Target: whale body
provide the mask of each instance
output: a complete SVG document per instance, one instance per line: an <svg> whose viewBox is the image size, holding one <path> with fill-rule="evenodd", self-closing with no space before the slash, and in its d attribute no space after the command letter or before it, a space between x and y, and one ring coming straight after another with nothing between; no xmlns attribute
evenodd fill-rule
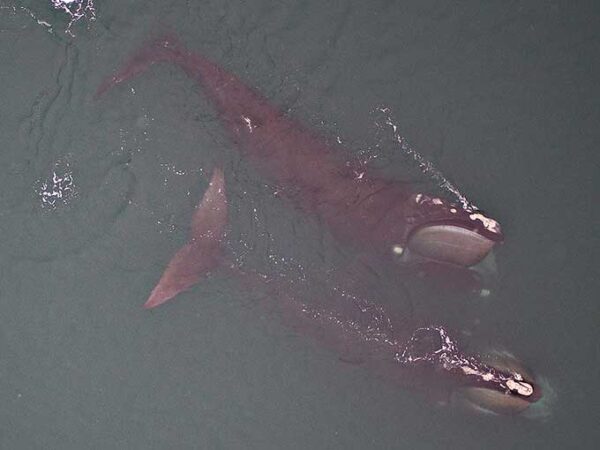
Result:
<svg viewBox="0 0 600 450"><path fill-rule="evenodd" d="M363 252L385 259L406 248L430 261L462 267L472 266L484 258L503 237L498 223L480 212L413 190L409 184L387 180L366 168L360 176L345 161L343 151L286 115L232 74L202 55L189 52L170 36L152 42L142 48L114 75L104 81L98 89L97 96L140 73L156 62L169 62L179 66L203 87L204 92L218 110L223 123L237 147L277 187L279 194L301 210L316 216L331 229L333 236ZM303 331L340 349L352 348L355 355L365 356L369 366L387 377L404 385L422 385L431 380L447 394L446 400L458 397L460 402L480 411L514 414L523 411L541 398L541 391L530 376L515 362L491 365L474 356L464 354L446 329L439 325L417 325L380 305L356 297L324 293L324 299L315 305L297 298L283 287L276 284L276 304L286 317ZM145 304L146 309L157 307L193 286L211 271L220 268L237 276L250 286L262 283L267 278L260 274L241 270L227 263L222 247L227 223L227 200L223 170L215 168L209 185L193 214L189 241L174 255Z"/></svg>
<svg viewBox="0 0 600 450"><path fill-rule="evenodd" d="M353 165L347 163L348 152L330 144L323 138L288 116L237 77L202 55L187 51L173 36L153 41L141 49L114 75L105 80L97 90L97 96L141 73L154 63L165 62L176 64L198 83L217 110L224 126L240 151L253 163L254 167L276 186L278 194L303 211L318 216L337 238L365 253L376 254L378 258L389 258L408 249L413 253L432 261L464 267L472 266L482 260L503 237L499 224L479 211L470 210L460 205L416 191L407 183L387 180L369 168L362 168L359 177Z"/></svg>

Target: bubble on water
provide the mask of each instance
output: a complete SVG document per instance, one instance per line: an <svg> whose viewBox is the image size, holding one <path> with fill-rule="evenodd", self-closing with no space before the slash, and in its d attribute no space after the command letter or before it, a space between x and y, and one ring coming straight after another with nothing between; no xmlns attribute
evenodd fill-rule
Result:
<svg viewBox="0 0 600 450"><path fill-rule="evenodd" d="M75 36L71 29L75 23L83 19L93 22L96 18L95 6L92 0L50 0L50 6L56 10L60 11L66 14L70 20L64 32L71 36ZM53 24L46 20L40 18L38 14L31 9L21 5L1 5L0 10L11 10L15 14L19 12L23 12L33 19L39 25L43 26L47 32L54 34Z"/></svg>
<svg viewBox="0 0 600 450"><path fill-rule="evenodd" d="M75 185L72 171L68 162L57 161L54 165L50 176L45 179L38 180L36 189L35 190L40 199L42 207L47 208L54 209L59 206L68 204L71 199L76 195Z"/></svg>
<svg viewBox="0 0 600 450"><path fill-rule="evenodd" d="M51 3L54 8L63 12L69 16L69 23L65 31L68 35L75 36L71 30L72 26L77 22L83 19L86 19L92 21L96 19L96 12L93 0L51 0Z"/></svg>

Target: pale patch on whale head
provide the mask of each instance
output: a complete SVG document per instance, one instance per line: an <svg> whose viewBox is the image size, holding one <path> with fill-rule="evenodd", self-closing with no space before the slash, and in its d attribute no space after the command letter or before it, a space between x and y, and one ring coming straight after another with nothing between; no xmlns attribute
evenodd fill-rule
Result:
<svg viewBox="0 0 600 450"><path fill-rule="evenodd" d="M534 378L521 364L514 355L505 351L492 351L486 359L489 366L504 373L507 378L505 382L506 392L498 390L475 386L460 388L453 393L451 401L455 405L478 413L496 415L517 415L529 418L544 419L550 415L550 405L555 397L554 392L549 386L545 379L537 377L534 384Z"/></svg>
<svg viewBox="0 0 600 450"><path fill-rule="evenodd" d="M484 215L480 212L476 212L471 214L470 214L469 218L474 221L478 220L483 224L484 228L493 233L500 233L500 226L498 222Z"/></svg>

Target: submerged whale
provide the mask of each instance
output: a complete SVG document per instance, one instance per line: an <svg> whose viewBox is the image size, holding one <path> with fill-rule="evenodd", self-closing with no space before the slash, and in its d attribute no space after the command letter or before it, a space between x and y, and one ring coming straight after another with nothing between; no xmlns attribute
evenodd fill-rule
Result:
<svg viewBox="0 0 600 450"><path fill-rule="evenodd" d="M440 404L452 404L479 412L511 415L529 411L541 398L541 389L532 376L513 356L507 353L491 353L492 359L487 362L477 357L463 353L458 344L445 327L439 325L417 326L411 325L412 317L402 317L403 311L392 311L393 305L382 306L367 299L336 290L319 293L320 301L308 301L291 293L285 282L229 264L222 247L226 237L227 213L227 199L223 171L215 168L208 188L194 211L189 240L172 258L145 306L151 308L197 283L207 271L218 267L242 280L250 288L263 284L275 294L270 297L269 311L277 310L288 325L339 353L341 360L361 364L388 380L402 386L420 389L430 400Z"/></svg>
<svg viewBox="0 0 600 450"><path fill-rule="evenodd" d="M384 259L407 250L427 260L463 267L477 264L503 238L499 224L482 213L414 190L407 184L386 180L367 168L360 178L345 161L343 152L287 116L239 79L203 56L187 51L172 36L151 42L141 49L114 75L104 81L97 90L97 96L140 73L156 62L173 62L200 84L219 112L224 125L242 153L277 186L280 195L305 212L315 215L330 228L335 237L356 247L358 251ZM530 376L511 357L491 365L462 353L443 326L409 327L405 320L400 323L380 305L356 305L352 300L330 297L316 308L287 295L280 295L277 301L287 316L301 323L303 330L319 328L318 336L323 337L323 330L344 347L362 348L375 369L408 384L432 378L443 379L438 385L451 386L452 397L480 410L516 414L541 399L541 391ZM149 309L160 305L196 284L208 273L218 267L227 268L251 284L261 279L260 275L242 271L225 263L222 246L227 222L227 203L223 171L215 169L210 184L193 216L190 239L172 258L144 306Z"/></svg>
<svg viewBox="0 0 600 450"><path fill-rule="evenodd" d="M471 266L482 260L503 237L499 224L479 211L468 210L460 205L413 190L409 184L384 179L372 170L362 169L359 177L351 165L347 164L348 153L328 144L326 140L287 116L235 76L201 55L188 52L173 37L154 41L140 50L113 76L104 81L97 90L97 96L140 73L156 62L168 62L176 64L201 85L205 93L219 111L221 120L240 150L277 188L279 194L304 211L317 215L338 238L351 243L362 251L377 254L381 257L392 257L407 250L431 260L461 266Z"/></svg>

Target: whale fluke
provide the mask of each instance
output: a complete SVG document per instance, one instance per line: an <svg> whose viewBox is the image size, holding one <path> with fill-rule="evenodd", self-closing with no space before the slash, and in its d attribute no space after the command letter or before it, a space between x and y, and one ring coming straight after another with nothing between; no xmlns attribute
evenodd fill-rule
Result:
<svg viewBox="0 0 600 450"><path fill-rule="evenodd" d="M176 62L183 57L185 52L181 47L177 38L171 35L166 35L156 39L150 40L146 45L139 49L117 73L103 80L97 89L94 98L96 99L100 97L107 91L116 85L120 84L144 72L151 66L156 63L163 62Z"/></svg>
<svg viewBox="0 0 600 450"><path fill-rule="evenodd" d="M158 283L144 305L145 308L153 308L162 304L171 299L181 292L189 289L220 264L221 255L221 243L225 236L225 229L227 222L227 203L223 171L217 167L213 172L209 186L197 207L192 220L190 240L177 252L168 264Z"/></svg>

